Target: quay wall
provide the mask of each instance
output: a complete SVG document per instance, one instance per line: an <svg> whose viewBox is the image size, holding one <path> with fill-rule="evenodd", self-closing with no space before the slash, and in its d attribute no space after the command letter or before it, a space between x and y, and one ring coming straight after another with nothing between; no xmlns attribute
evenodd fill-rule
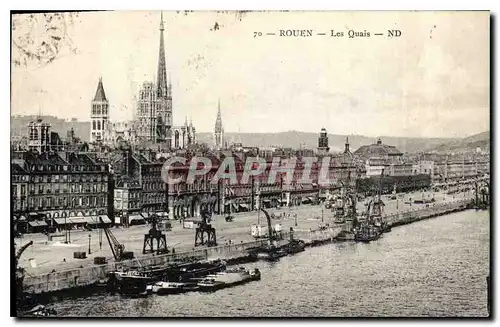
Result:
<svg viewBox="0 0 500 327"><path fill-rule="evenodd" d="M145 256L119 262L112 262L102 265L93 265L75 269L25 277L24 282L24 291L37 294L47 292L52 292L72 288L89 286L107 279L108 273L116 270L147 266L160 265L179 260L195 257L201 260L218 258L223 259L230 259L241 256L245 254L246 249L266 244L267 240L263 239L249 242L198 249L193 251L181 252L173 254L155 255Z"/></svg>
<svg viewBox="0 0 500 327"><path fill-rule="evenodd" d="M417 221L439 216L458 211L462 211L468 209L472 205L472 200L458 200L452 202L436 204L429 204L429 207L414 208L416 209L396 213L385 216L385 219L391 227L403 225L412 223Z"/></svg>
<svg viewBox="0 0 500 327"><path fill-rule="evenodd" d="M117 270L145 266L160 265L177 260L193 257L201 259L233 259L245 256L247 249L267 244L267 239L225 245L172 254L156 255L150 255L120 262L112 262L102 265L92 265L86 267L32 276L26 276L24 282L24 291L29 293L36 294L55 292L74 288L87 287L107 279L108 273ZM441 204L430 204L429 207L419 208L385 216L390 226L398 226L433 217L469 208L471 200L462 200ZM340 233L340 228L334 227L324 230L294 231L294 238L303 239L310 245L318 245L334 239ZM288 240L289 234L284 232L281 244Z"/></svg>

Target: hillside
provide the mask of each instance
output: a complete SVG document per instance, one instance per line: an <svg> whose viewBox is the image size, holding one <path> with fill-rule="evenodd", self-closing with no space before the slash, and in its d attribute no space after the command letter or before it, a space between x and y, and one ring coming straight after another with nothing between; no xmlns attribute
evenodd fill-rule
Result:
<svg viewBox="0 0 500 327"><path fill-rule="evenodd" d="M480 133L465 138L444 143L432 149L438 152L458 152L456 153L473 151L479 148L484 151L490 151L490 131Z"/></svg>
<svg viewBox="0 0 500 327"><path fill-rule="evenodd" d="M311 133L295 131L286 131L288 132L268 133L226 133L225 136L229 144L236 142L241 142L245 146L258 146L262 147L271 146L278 146L292 148L298 148L302 147L310 149L316 149L318 140L318 133ZM393 145L403 152L412 153L436 149L445 144L455 144L459 145L466 140L473 146L477 142L484 144L484 137L479 134L466 139L426 138L413 138L381 136L382 142L386 144ZM52 116L42 116L43 121L50 123L53 131L58 132L62 137L66 136L68 130L73 127L75 131L75 135L85 141L89 141L90 123L73 120L69 121ZM27 135L27 127L30 121L36 119L36 116L11 116L11 135ZM353 151L363 145L371 144L376 142L377 138L360 135L348 135L351 150ZM346 135L329 134L329 142L331 151L343 151L346 139ZM197 133L197 141L200 143L205 143L210 146L214 144L214 137L212 133ZM488 141L489 143L489 134L487 131Z"/></svg>
<svg viewBox="0 0 500 327"><path fill-rule="evenodd" d="M229 142L240 142L247 146L278 146L294 148L299 148L301 145L306 148L315 149L318 144L318 133L309 133L294 131L289 132L269 133L226 133L225 136ZM414 138L392 137L381 136L382 142L386 144L393 145L402 151L412 153L431 149L443 143L451 141L455 139L437 138ZM371 144L376 142L377 138L363 136L361 135L348 135L351 150L353 151L363 145ZM332 151L343 151L346 139L346 135L329 134L329 144ZM214 139L212 133L197 133L198 142L203 142L212 145Z"/></svg>
<svg viewBox="0 0 500 327"><path fill-rule="evenodd" d="M52 127L51 130L58 133L62 137L66 137L68 131L73 128L75 132L75 136L79 137L84 141L88 141L90 134L90 122L84 122L73 120L75 119L69 121L52 116L42 116L43 121L51 124ZM28 131L27 130L29 122L37 119L37 116L11 116L11 136L27 136Z"/></svg>

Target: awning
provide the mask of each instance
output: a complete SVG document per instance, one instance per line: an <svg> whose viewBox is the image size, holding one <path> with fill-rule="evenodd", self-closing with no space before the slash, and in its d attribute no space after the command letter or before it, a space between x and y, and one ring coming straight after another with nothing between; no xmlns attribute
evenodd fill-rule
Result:
<svg viewBox="0 0 500 327"><path fill-rule="evenodd" d="M28 222L29 225L33 227L46 226L47 226L47 223L44 221L32 221Z"/></svg>
<svg viewBox="0 0 500 327"><path fill-rule="evenodd" d="M264 199L263 202L268 203L270 203L272 201L268 199Z"/></svg>
<svg viewBox="0 0 500 327"><path fill-rule="evenodd" d="M64 225L65 223L65 219L66 219L66 223L71 223L70 219L69 218L54 218L55 223L59 225Z"/></svg>
<svg viewBox="0 0 500 327"><path fill-rule="evenodd" d="M82 224L87 223L90 219L90 217L71 217L68 219L66 219L71 221L71 223L78 224Z"/></svg>
<svg viewBox="0 0 500 327"><path fill-rule="evenodd" d="M99 216L95 216L89 217L92 219L89 222L89 224L100 224L101 222L99 218L99 217L102 218L103 222L106 223L110 223L112 222L108 217L107 215L101 215Z"/></svg>
<svg viewBox="0 0 500 327"><path fill-rule="evenodd" d="M239 204L240 207L248 209L248 205L246 204Z"/></svg>

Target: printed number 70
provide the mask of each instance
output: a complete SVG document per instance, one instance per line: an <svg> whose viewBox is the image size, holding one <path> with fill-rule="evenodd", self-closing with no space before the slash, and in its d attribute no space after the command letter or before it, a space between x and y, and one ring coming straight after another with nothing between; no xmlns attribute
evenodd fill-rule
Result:
<svg viewBox="0 0 500 327"><path fill-rule="evenodd" d="M254 38L258 36L262 36L262 32L254 32Z"/></svg>

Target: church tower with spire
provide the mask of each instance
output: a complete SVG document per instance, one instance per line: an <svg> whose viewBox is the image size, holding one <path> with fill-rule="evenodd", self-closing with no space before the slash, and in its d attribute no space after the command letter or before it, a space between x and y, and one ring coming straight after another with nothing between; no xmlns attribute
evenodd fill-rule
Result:
<svg viewBox="0 0 500 327"><path fill-rule="evenodd" d="M196 142L195 127L187 124L187 117L184 126L173 126L172 87L171 79L170 75L167 71L164 34L165 28L163 16L161 12L160 23L160 37L158 63L155 82L144 82L141 87L137 101L137 112L135 120L135 125L137 129L137 137L139 141L147 141L157 143L159 147L166 146L161 150L177 150L184 149Z"/></svg>
<svg viewBox="0 0 500 327"><path fill-rule="evenodd" d="M224 131L222 123L221 113L220 104L220 98L218 101L218 109L217 116L215 124L215 146L218 151L224 147Z"/></svg>
<svg viewBox="0 0 500 327"><path fill-rule="evenodd" d="M90 142L97 142L102 141L106 138L108 130L109 116L109 103L106 97L103 85L102 78L99 78L97 89L94 97L91 103L91 121Z"/></svg>
<svg viewBox="0 0 500 327"><path fill-rule="evenodd" d="M161 12L160 23L160 35L159 54L157 71L156 92L157 103L156 122L157 123L156 138L157 143L165 142L169 144L171 143L172 135L172 99L171 95L170 84L167 80L167 75L166 60L164 38L164 26L163 15Z"/></svg>

